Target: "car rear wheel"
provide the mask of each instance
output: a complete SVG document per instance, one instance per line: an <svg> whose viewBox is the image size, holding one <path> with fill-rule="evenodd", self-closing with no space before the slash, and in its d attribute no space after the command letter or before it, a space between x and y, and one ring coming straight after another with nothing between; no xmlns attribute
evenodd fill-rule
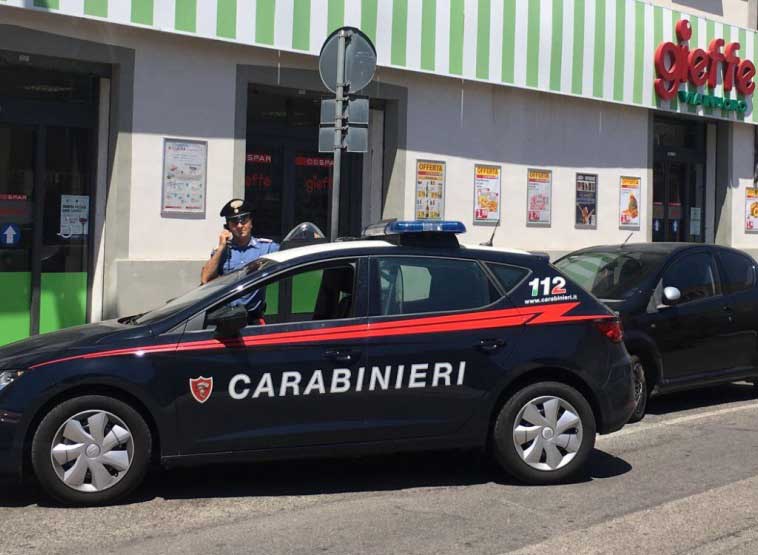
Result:
<svg viewBox="0 0 758 555"><path fill-rule="evenodd" d="M636 356L632 356L632 370L634 389L635 408L629 420L630 423L638 422L645 416L647 403L649 396L649 391L646 378L645 370L640 359Z"/></svg>
<svg viewBox="0 0 758 555"><path fill-rule="evenodd" d="M57 500L69 505L99 505L111 503L128 494L142 482L150 460L151 436L149 428L139 413L126 403L110 397L92 395L72 398L54 407L42 420L33 437L31 458L36 477L45 491Z"/></svg>
<svg viewBox="0 0 758 555"><path fill-rule="evenodd" d="M542 382L527 386L516 393L502 407L494 426L492 437L495 458L503 469L520 480L532 484L550 484L564 481L576 475L584 466L595 443L596 425L591 407L582 394L568 385L557 382Z"/></svg>

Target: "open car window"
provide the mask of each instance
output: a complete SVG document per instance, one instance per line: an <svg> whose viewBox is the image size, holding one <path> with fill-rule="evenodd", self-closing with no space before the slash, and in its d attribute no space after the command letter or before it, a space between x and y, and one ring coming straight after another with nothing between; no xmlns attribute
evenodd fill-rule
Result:
<svg viewBox="0 0 758 555"><path fill-rule="evenodd" d="M248 325L261 325L342 319L352 317L355 312L355 293L357 269L357 260L340 260L327 263L305 266L271 279L261 285L246 287L232 298L206 312L210 313L224 306L244 305L248 311ZM213 327L204 322L204 329Z"/></svg>

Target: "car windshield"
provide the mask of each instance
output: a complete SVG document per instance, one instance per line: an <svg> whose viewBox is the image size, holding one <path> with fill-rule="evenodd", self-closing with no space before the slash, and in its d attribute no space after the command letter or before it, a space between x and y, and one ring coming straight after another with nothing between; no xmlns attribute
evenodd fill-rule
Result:
<svg viewBox="0 0 758 555"><path fill-rule="evenodd" d="M571 254L557 261L555 265L570 278L598 298L606 300L622 300L631 296L642 281L660 268L665 259L665 254L647 252L618 250L606 252L590 252Z"/></svg>
<svg viewBox="0 0 758 555"><path fill-rule="evenodd" d="M161 307L138 316L138 318L119 320L123 323L145 324L157 321L172 315L190 306L214 295L223 288L244 278L255 272L265 269L278 263L266 258L259 258L236 271L219 277L184 294L171 300Z"/></svg>

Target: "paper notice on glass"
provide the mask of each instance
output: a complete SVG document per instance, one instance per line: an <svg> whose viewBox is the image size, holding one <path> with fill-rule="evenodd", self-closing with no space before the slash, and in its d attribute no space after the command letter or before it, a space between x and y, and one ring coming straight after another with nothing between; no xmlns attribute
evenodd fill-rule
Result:
<svg viewBox="0 0 758 555"><path fill-rule="evenodd" d="M748 233L758 233L758 188L747 188L745 191L745 231Z"/></svg>
<svg viewBox="0 0 758 555"><path fill-rule="evenodd" d="M445 162L439 161L433 161L417 160L416 173L415 220L437 220L442 219L444 212L445 174Z"/></svg>
<svg viewBox="0 0 758 555"><path fill-rule="evenodd" d="M620 181L619 212L619 227L623 229L640 230L640 219L639 208L641 181L640 177L633 177L621 176Z"/></svg>
<svg viewBox="0 0 758 555"><path fill-rule="evenodd" d="M497 223L500 219L501 179L501 168L498 166L491 166L475 164L474 187L474 223Z"/></svg>
<svg viewBox="0 0 758 555"><path fill-rule="evenodd" d="M60 229L58 235L63 238L81 237L88 235L89 221L89 196L77 195L61 195L60 212Z"/></svg>
<svg viewBox="0 0 758 555"><path fill-rule="evenodd" d="M164 146L162 206L161 211L163 215L180 214L189 214L204 215L205 211L206 184L207 174L207 141L191 141L172 139L164 139Z"/></svg>
<svg viewBox="0 0 758 555"><path fill-rule="evenodd" d="M551 222L552 170L528 169L527 194L527 226L550 226Z"/></svg>

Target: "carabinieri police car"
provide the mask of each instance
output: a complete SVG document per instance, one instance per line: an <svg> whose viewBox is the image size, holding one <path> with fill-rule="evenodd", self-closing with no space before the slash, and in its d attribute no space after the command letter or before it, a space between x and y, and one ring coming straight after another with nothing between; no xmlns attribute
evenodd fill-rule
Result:
<svg viewBox="0 0 758 555"><path fill-rule="evenodd" d="M630 359L623 345L620 324L611 311L559 272L544 256L489 247L459 245L456 234L466 230L460 222L391 222L368 228L362 239L299 247L270 254L144 314L60 331L24 340L0 349L0 464L5 472L32 471L45 491L63 503L93 505L113 502L139 486L152 460L167 466L237 461L453 448L489 448L501 467L527 483L548 484L566 480L582 469L594 445L596 433L609 433L624 426L634 407ZM266 301L250 311L244 301L263 289Z"/></svg>

